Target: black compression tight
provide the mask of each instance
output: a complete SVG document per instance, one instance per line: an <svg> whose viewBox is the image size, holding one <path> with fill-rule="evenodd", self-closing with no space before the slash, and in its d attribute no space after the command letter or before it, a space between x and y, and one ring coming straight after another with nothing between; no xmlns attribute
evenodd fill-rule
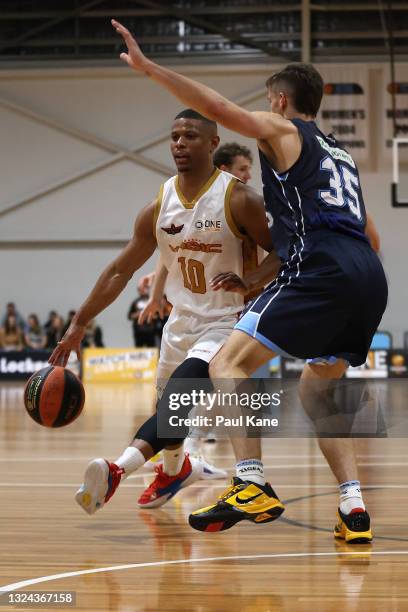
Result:
<svg viewBox="0 0 408 612"><path fill-rule="evenodd" d="M135 438L145 441L151 446L155 454L165 447L180 444L184 438L188 437L189 427L181 428L177 428L178 435L183 436L175 438L167 437L162 437L158 438L158 414L163 419L162 423L168 422L169 417L175 414L181 418L186 418L193 406L194 405L182 406L176 412L169 410L170 398L172 394L180 394L188 392L193 388L198 391L202 390L205 392L212 390L212 384L209 378L209 365L207 362L197 358L189 358L176 368L169 380L164 390L161 398L157 402L156 413L143 424L136 433ZM187 379L195 379L193 385Z"/></svg>

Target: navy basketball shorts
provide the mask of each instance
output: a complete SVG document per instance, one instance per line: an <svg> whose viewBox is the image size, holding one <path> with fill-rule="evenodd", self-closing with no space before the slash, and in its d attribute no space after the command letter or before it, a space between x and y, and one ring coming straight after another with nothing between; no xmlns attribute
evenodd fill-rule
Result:
<svg viewBox="0 0 408 612"><path fill-rule="evenodd" d="M343 359L353 366L362 365L366 360L368 351L387 304L387 282L379 259L368 243L362 240L328 230L320 230L311 233L291 248L291 255L281 267L277 279L268 286L261 295L248 304L235 328L254 338L279 355L308 359L320 359L331 362L337 359Z"/></svg>

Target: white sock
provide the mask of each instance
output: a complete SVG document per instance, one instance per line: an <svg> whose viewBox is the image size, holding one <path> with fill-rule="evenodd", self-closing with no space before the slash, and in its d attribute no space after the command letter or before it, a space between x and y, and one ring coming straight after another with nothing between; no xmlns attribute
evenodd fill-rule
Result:
<svg viewBox="0 0 408 612"><path fill-rule="evenodd" d="M263 464L260 460L256 459L247 459L242 461L241 461L236 464L236 476L245 481L250 481L261 485L265 485L265 479L264 475Z"/></svg>
<svg viewBox="0 0 408 612"><path fill-rule="evenodd" d="M365 506L362 497L360 485L360 481L348 481L339 485L340 495L340 502L339 506L342 513L344 514L348 514L357 508L361 508L364 512Z"/></svg>
<svg viewBox="0 0 408 612"><path fill-rule="evenodd" d="M133 446L128 446L124 451L120 457L116 460L114 462L117 466L122 468L126 471L122 478L125 478L145 464L146 460L141 451Z"/></svg>
<svg viewBox="0 0 408 612"><path fill-rule="evenodd" d="M183 445L178 448L174 449L163 449L163 469L164 473L170 476L174 476L178 474L181 470L185 457L184 449Z"/></svg>
<svg viewBox="0 0 408 612"><path fill-rule="evenodd" d="M197 438L191 438L189 437L185 439L184 444L184 450L190 454L191 455L200 455L200 451L201 445L200 440Z"/></svg>

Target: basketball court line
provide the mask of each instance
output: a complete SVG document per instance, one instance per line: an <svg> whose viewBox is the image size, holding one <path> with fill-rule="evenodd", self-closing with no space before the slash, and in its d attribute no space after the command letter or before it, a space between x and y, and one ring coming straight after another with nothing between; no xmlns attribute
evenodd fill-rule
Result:
<svg viewBox="0 0 408 612"><path fill-rule="evenodd" d="M408 555L408 550L394 551L363 551L349 551L339 552L335 551L327 552L307 552L285 553L227 556L195 558L150 562L121 565L68 572L39 577L8 584L0 587L0 596L22 588L51 581L85 575L143 568L156 567L160 567L172 565L193 564L226 561L246 561L262 559L308 558L319 557L324 557L355 556L361 558L362 554L369 556L389 556Z"/></svg>
<svg viewBox="0 0 408 612"><path fill-rule="evenodd" d="M288 464L264 464L264 469L270 469L274 470L285 469L317 468L328 468L328 464L324 462L325 463L306 463L296 464L292 463ZM361 467L404 467L408 466L408 462L357 462L357 465ZM13 459L9 458L7 460L8 464L13 464ZM53 461L55 460L51 457L47 459L47 462ZM134 478L141 475L137 475L135 476L131 476L128 478ZM84 460L86 462L91 460L88 458ZM215 458L211 457L209 458L212 460ZM69 458L65 461L71 461ZM152 472L145 472L146 474Z"/></svg>
<svg viewBox="0 0 408 612"><path fill-rule="evenodd" d="M0 482L0 487L23 488L35 488L39 487L48 488L76 488L79 486L78 482L74 483L35 483L31 482L27 483L21 482ZM314 484L278 484L277 487L282 488L302 488L306 489L315 488L333 489L333 491L338 492L338 487L334 484ZM218 482L214 480L203 480L202 483L196 483L189 485L188 489L197 488L207 488L211 487L224 488L226 487L226 481ZM363 491L373 489L407 489L407 484L373 484L361 487ZM144 484L129 484L123 483L120 488L140 488ZM136 476L134 478L149 476L150 472L145 474Z"/></svg>
<svg viewBox="0 0 408 612"><path fill-rule="evenodd" d="M55 457L51 455L46 457L17 457L13 458L7 457L0 457L0 462L49 462L50 460L55 461L68 461L72 462L77 461L84 462L89 461L95 457L82 457L60 456ZM321 454L309 454L283 455L267 454L263 453L263 458L266 459L322 459ZM377 459L386 458L407 458L407 453L404 454L389 454L357 455L357 458ZM219 455L214 455L209 452L211 460L216 459L235 459L235 455L231 454Z"/></svg>

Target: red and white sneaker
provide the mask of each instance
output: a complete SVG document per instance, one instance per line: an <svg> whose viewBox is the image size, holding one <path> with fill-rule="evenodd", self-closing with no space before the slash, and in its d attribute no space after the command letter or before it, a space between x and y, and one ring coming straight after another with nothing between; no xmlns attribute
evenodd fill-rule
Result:
<svg viewBox="0 0 408 612"><path fill-rule="evenodd" d="M121 480L124 469L119 467L113 463L109 463L106 459L98 458L89 463L84 475L84 481L76 493L75 498L76 502L89 514L93 514L105 505L114 494Z"/></svg>
<svg viewBox="0 0 408 612"><path fill-rule="evenodd" d="M156 478L142 494L138 501L139 508L156 508L162 506L167 502L181 489L186 487L201 478L202 470L203 469L199 460L190 456L186 453L182 467L179 473L174 476L167 475L163 470L163 464L157 465L155 469L156 473Z"/></svg>
<svg viewBox="0 0 408 612"><path fill-rule="evenodd" d="M200 462L202 467L200 478L205 480L218 479L226 479L228 475L226 471L222 469L218 468L214 465L208 462L203 456L196 454L192 452L188 452L189 456L191 460L194 459ZM153 472L157 471L157 467L163 464L163 457L161 451L153 457L144 464L144 468L149 472Z"/></svg>

